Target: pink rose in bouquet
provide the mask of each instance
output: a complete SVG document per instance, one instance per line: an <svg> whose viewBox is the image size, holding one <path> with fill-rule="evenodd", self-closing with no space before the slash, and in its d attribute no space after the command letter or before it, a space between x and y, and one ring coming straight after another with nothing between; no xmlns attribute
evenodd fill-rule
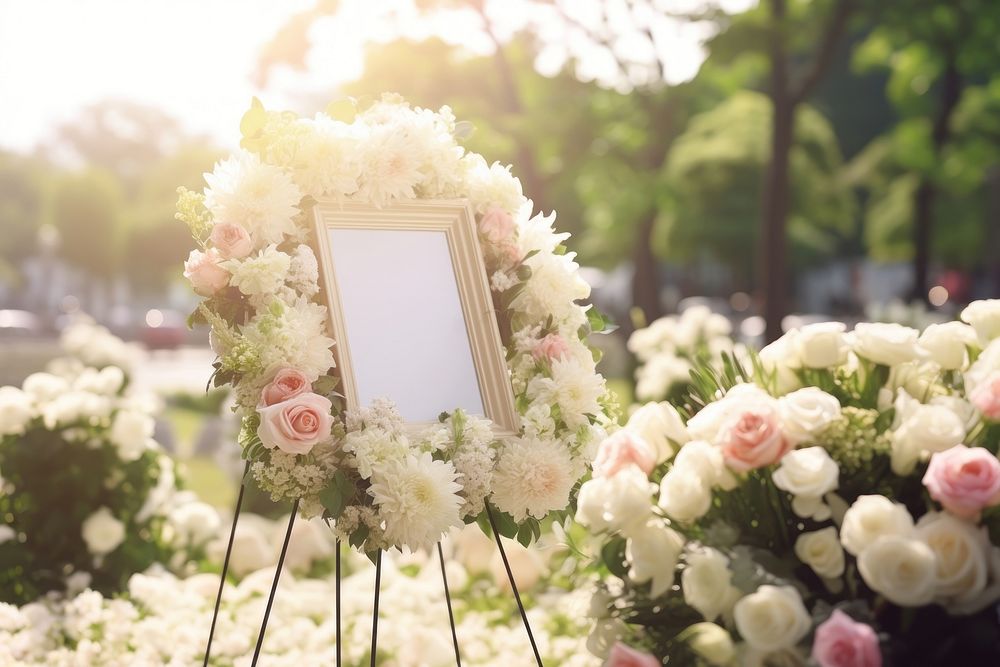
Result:
<svg viewBox="0 0 1000 667"><path fill-rule="evenodd" d="M988 419L994 421L1000 421L1000 373L994 373L975 388L971 393L969 397L971 403Z"/></svg>
<svg viewBox="0 0 1000 667"><path fill-rule="evenodd" d="M618 641L612 648L605 664L605 667L662 667L662 662L652 655L648 653L634 649Z"/></svg>
<svg viewBox="0 0 1000 667"><path fill-rule="evenodd" d="M259 408L260 422L257 433L264 445L269 448L277 448L289 454L307 454L315 445L329 437L333 421L330 413L332 405L329 399L314 393L301 393L279 403Z"/></svg>
<svg viewBox="0 0 1000 667"><path fill-rule="evenodd" d="M537 342L532 352L533 357L538 361L559 359L564 357L568 354L569 350L568 346L564 338L558 334L553 333L545 336Z"/></svg>
<svg viewBox="0 0 1000 667"><path fill-rule="evenodd" d="M722 451L728 466L738 472L744 472L778 462L790 448L790 443L781 430L778 414L772 408L764 406L754 406L743 413L724 430L722 441Z"/></svg>
<svg viewBox="0 0 1000 667"><path fill-rule="evenodd" d="M229 284L230 273L219 264L221 258L218 252L213 248L206 251L192 250L188 259L184 264L184 276L190 281L195 292L203 296L211 296L223 289Z"/></svg>
<svg viewBox="0 0 1000 667"><path fill-rule="evenodd" d="M263 388L260 402L261 406L270 406L282 402L300 394L312 391L311 384L304 374L294 368L284 368L278 372L270 383Z"/></svg>
<svg viewBox="0 0 1000 667"><path fill-rule="evenodd" d="M838 609L823 623L817 628L812 650L812 658L822 667L882 667L882 658L877 635L871 626L856 621Z"/></svg>
<svg viewBox="0 0 1000 667"><path fill-rule="evenodd" d="M241 259L249 255L253 249L253 242L249 233L245 228L238 224L222 222L213 226L209 239L222 258L229 259Z"/></svg>
<svg viewBox="0 0 1000 667"><path fill-rule="evenodd" d="M957 445L943 452L934 453L922 480L930 495L951 513L958 517L969 518L975 517L982 509L1000 503L1000 460L985 448Z"/></svg>
<svg viewBox="0 0 1000 667"><path fill-rule="evenodd" d="M631 465L635 465L647 475L652 471L656 463L656 455L654 450L642 437L625 430L620 430L604 440L599 447L594 464L594 475L602 477L612 477L625 467Z"/></svg>

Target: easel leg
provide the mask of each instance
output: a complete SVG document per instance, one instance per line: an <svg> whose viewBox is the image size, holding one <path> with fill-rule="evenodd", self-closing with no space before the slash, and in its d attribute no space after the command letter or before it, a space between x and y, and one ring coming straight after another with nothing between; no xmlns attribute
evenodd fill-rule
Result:
<svg viewBox="0 0 1000 667"><path fill-rule="evenodd" d="M336 663L337 667L341 667L342 663L341 597L341 543L339 539L336 540L336 555L335 559L336 567L335 581L336 605Z"/></svg>
<svg viewBox="0 0 1000 667"><path fill-rule="evenodd" d="M203 667L207 667L209 660L215 629L220 608L222 595L228 571L234 540L236 527L241 510L245 489L245 481L250 469L250 461L247 461L241 481L230 532L229 539L224 559L209 635L203 663Z"/></svg>
<svg viewBox="0 0 1000 667"><path fill-rule="evenodd" d="M538 666L543 667L543 663L538 649L515 581L502 542L501 536L498 531L491 508L487 503L486 510L493 534L497 544L504 566L516 600L524 626L526 631Z"/></svg>
<svg viewBox="0 0 1000 667"><path fill-rule="evenodd" d="M440 541L437 546L447 606L456 660L457 667L461 667L461 660L459 646L457 636L457 631L453 612L449 586L446 574L446 570L442 547Z"/></svg>
<svg viewBox="0 0 1000 667"><path fill-rule="evenodd" d="M382 551L379 549L376 558L375 589L372 634L372 639L370 655L370 663L371 667L376 667L377 639L379 608L380 587L382 560Z"/></svg>
<svg viewBox="0 0 1000 667"><path fill-rule="evenodd" d="M275 572L270 592L258 638L250 667L255 667L258 661L263 642L266 629L283 565L290 539L294 522L298 511L299 499L296 499L293 504L283 544Z"/></svg>

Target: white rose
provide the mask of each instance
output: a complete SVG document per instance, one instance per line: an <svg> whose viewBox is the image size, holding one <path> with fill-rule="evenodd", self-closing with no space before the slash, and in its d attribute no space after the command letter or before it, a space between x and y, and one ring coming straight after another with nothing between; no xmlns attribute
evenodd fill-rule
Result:
<svg viewBox="0 0 1000 667"><path fill-rule="evenodd" d="M853 336L855 353L861 357L878 364L893 366L919 358L922 353L917 344L920 333L915 329L894 323L860 323L855 326Z"/></svg>
<svg viewBox="0 0 1000 667"><path fill-rule="evenodd" d="M605 618L596 622L594 627L587 639L586 646L588 651L593 655L601 659L606 659L612 648L629 630L628 626L619 618Z"/></svg>
<svg viewBox="0 0 1000 667"><path fill-rule="evenodd" d="M885 387L891 390L902 389L912 396L931 396L944 390L939 383L941 369L934 362L918 361L910 361L898 365L891 368Z"/></svg>
<svg viewBox="0 0 1000 667"><path fill-rule="evenodd" d="M69 382L64 378L50 373L42 372L30 374L25 380L22 385L24 392L28 394L38 403L44 403L53 400L70 389Z"/></svg>
<svg viewBox="0 0 1000 667"><path fill-rule="evenodd" d="M125 461L136 461L149 446L155 427L155 420L144 412L133 410L120 410L115 416L109 434L109 440L117 447L120 457Z"/></svg>
<svg viewBox="0 0 1000 667"><path fill-rule="evenodd" d="M790 393L779 399L779 408L782 419L782 430L788 436L798 442L808 442L829 424L841 416L841 405L835 397L816 387L807 387Z"/></svg>
<svg viewBox="0 0 1000 667"><path fill-rule="evenodd" d="M103 556L115 550L125 540L125 525L113 516L110 510L106 507L101 507L87 518L82 525L82 536L90 553L96 556Z"/></svg>
<svg viewBox="0 0 1000 667"><path fill-rule="evenodd" d="M968 361L968 347L977 345L977 337L975 329L968 325L960 322L953 321L945 323L929 325L919 337L919 346L928 353L929 358L945 370L957 370L963 367Z"/></svg>
<svg viewBox="0 0 1000 667"><path fill-rule="evenodd" d="M821 502L820 498L838 487L839 469L837 464L822 447L816 446L788 452L782 459L778 468L773 475L773 481L777 487L793 495L793 510L801 517L814 517L818 520L824 520L829 517L829 511Z"/></svg>
<svg viewBox="0 0 1000 667"><path fill-rule="evenodd" d="M732 663L736 654L734 645L729 632L717 624L708 622L701 622L690 626L683 631L681 638L686 641L691 650L706 662L714 667L721 667Z"/></svg>
<svg viewBox="0 0 1000 667"><path fill-rule="evenodd" d="M802 383L797 373L797 369L801 368L801 362L798 358L798 353L796 341L800 330L792 329L781 337L760 350L759 357L764 369L773 376L774 391L776 395L781 396L801 387Z"/></svg>
<svg viewBox="0 0 1000 667"><path fill-rule="evenodd" d="M960 319L973 327L983 342L1000 337L1000 299L975 301L967 306L960 315Z"/></svg>
<svg viewBox="0 0 1000 667"><path fill-rule="evenodd" d="M794 646L807 634L811 626L810 617L798 593L793 587L785 586L761 585L757 591L740 599L734 607L734 617L736 626L743 639L753 648L765 651L776 651Z"/></svg>
<svg viewBox="0 0 1000 667"><path fill-rule="evenodd" d="M31 396L17 388L9 386L0 387L0 437L8 435L20 435L24 433L27 425L35 415Z"/></svg>
<svg viewBox="0 0 1000 667"><path fill-rule="evenodd" d="M689 522L699 518L709 511L712 499L711 488L701 477L686 469L674 467L665 474L661 481L660 490L659 505L669 517L679 522Z"/></svg>
<svg viewBox="0 0 1000 667"><path fill-rule="evenodd" d="M923 405L901 390L895 402L896 411L895 426L891 434L891 456L892 470L898 475L907 475L911 473L920 459L932 453L944 451L963 442L966 434L965 427L961 419L950 408L940 405Z"/></svg>
<svg viewBox="0 0 1000 667"><path fill-rule="evenodd" d="M817 575L825 579L833 579L841 576L845 570L845 558L836 529L832 526L815 531L803 533L797 538L794 549L796 555L800 561L812 568Z"/></svg>
<svg viewBox="0 0 1000 667"><path fill-rule="evenodd" d="M888 534L879 537L861 552L857 562L859 571L866 584L892 602L901 606L914 607L930 603L934 597L936 585L936 556L931 548L919 540L905 536Z"/></svg>
<svg viewBox="0 0 1000 667"><path fill-rule="evenodd" d="M629 577L636 583L651 582L650 595L655 598L665 594L673 585L676 566L685 542L684 537L660 520L651 520L641 527L629 530L626 545L626 560L630 566Z"/></svg>
<svg viewBox="0 0 1000 667"><path fill-rule="evenodd" d="M960 605L977 597L986 588L989 572L988 554L991 546L984 529L944 512L929 512L918 521L914 536L929 546L936 556L937 572L936 601L947 607L953 603Z"/></svg>
<svg viewBox="0 0 1000 667"><path fill-rule="evenodd" d="M970 395L978 386L989 379L995 372L1000 371L1000 337L989 343L964 375L964 384L966 395Z"/></svg>
<svg viewBox="0 0 1000 667"><path fill-rule="evenodd" d="M710 487L720 487L726 490L734 488L736 484L736 478L726 465L721 449L705 441L695 440L684 445L676 455L672 470L690 472L698 477Z"/></svg>
<svg viewBox="0 0 1000 667"><path fill-rule="evenodd" d="M807 325L801 328L794 340L797 357L803 367L820 369L841 366L846 362L848 353L850 349L845 333L846 326L840 322L823 322Z"/></svg>
<svg viewBox="0 0 1000 667"><path fill-rule="evenodd" d="M670 403L664 402L659 403L651 402L644 405L634 412L626 424L626 428L636 433L657 450L657 463L662 463L672 457L675 452L675 447L682 445L691 439L676 409Z"/></svg>
<svg viewBox="0 0 1000 667"><path fill-rule="evenodd" d="M989 571L988 585L977 595L962 596L961 601L953 600L947 606L948 612L953 615L966 615L978 613L990 605L995 605L1000 596L1000 547L989 546L987 553L987 559Z"/></svg>
<svg viewBox="0 0 1000 667"><path fill-rule="evenodd" d="M927 401L931 405L936 405L944 407L952 411L963 425L967 434L978 424L981 417L977 409L967 400L959 396L936 396Z"/></svg>
<svg viewBox="0 0 1000 667"><path fill-rule="evenodd" d="M841 527L840 538L845 549L854 556L858 556L880 536L909 536L913 530L913 519L904 505L896 503L881 495L864 495L859 497L845 513Z"/></svg>
<svg viewBox="0 0 1000 667"><path fill-rule="evenodd" d="M634 523L644 522L651 513L651 495L655 486L650 484L645 474L637 466L628 466L612 477L600 477L591 479L582 485L578 496L576 520L596 532L620 530Z"/></svg>
<svg viewBox="0 0 1000 667"><path fill-rule="evenodd" d="M706 620L713 621L721 615L728 614L741 594L732 584L732 576L729 567L729 559L721 552L712 548L705 547L689 553L686 559L686 566L681 574L682 590L685 603L700 612Z"/></svg>

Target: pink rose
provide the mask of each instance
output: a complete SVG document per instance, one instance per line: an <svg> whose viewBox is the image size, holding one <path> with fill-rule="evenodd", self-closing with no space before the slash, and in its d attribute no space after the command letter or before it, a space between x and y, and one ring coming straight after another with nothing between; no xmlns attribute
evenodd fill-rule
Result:
<svg viewBox="0 0 1000 667"><path fill-rule="evenodd" d="M593 466L595 475L601 477L612 477L628 465L635 465L639 468L648 476L656 464L656 453L648 443L640 436L625 430L620 430L607 438L600 444Z"/></svg>
<svg viewBox="0 0 1000 667"><path fill-rule="evenodd" d="M959 444L945 451L933 453L922 481L932 498L940 503L947 510L958 517L969 518L976 516L982 509L1000 503L1000 460L986 449L979 447L969 447Z"/></svg>
<svg viewBox="0 0 1000 667"><path fill-rule="evenodd" d="M269 448L275 447L289 454L306 454L318 443L329 437L333 421L330 411L332 407L331 401L322 396L310 392L296 395L284 401L268 406L259 407L260 424L257 433L262 443Z"/></svg>
<svg viewBox="0 0 1000 667"><path fill-rule="evenodd" d="M213 226L209 239L222 257L226 259L241 259L250 254L253 249L253 243L248 231L240 225L233 223L218 223Z"/></svg>
<svg viewBox="0 0 1000 667"><path fill-rule="evenodd" d="M603 667L662 667L662 662L653 655L632 648L618 641L612 648L606 661Z"/></svg>
<svg viewBox="0 0 1000 667"><path fill-rule="evenodd" d="M193 249L184 265L184 276L190 281L195 292L203 296L210 296L225 288L228 284L230 276L229 272L219 265L220 255L215 249L209 249L205 252Z"/></svg>
<svg viewBox="0 0 1000 667"><path fill-rule="evenodd" d="M781 459L790 448L790 442L781 431L777 414L774 410L768 407L754 407L745 412L726 429L723 434L722 451L728 466L738 472L744 472L775 463Z"/></svg>
<svg viewBox="0 0 1000 667"><path fill-rule="evenodd" d="M568 344L563 337L558 334L553 333L547 335L538 341L532 351L532 355L536 361L553 360L562 358L568 354L569 350Z"/></svg>
<svg viewBox="0 0 1000 667"><path fill-rule="evenodd" d="M1000 421L1000 371L993 374L975 388L969 397L972 404L988 419L994 421Z"/></svg>
<svg viewBox="0 0 1000 667"><path fill-rule="evenodd" d="M498 207L492 207L483 215L478 224L479 232L483 239L492 244L500 246L511 240L515 229L515 225L512 216L506 211Z"/></svg>
<svg viewBox="0 0 1000 667"><path fill-rule="evenodd" d="M866 624L855 621L841 610L834 610L833 614L817 628L812 650L812 658L822 667L882 667L882 657L877 636L873 628Z"/></svg>
<svg viewBox="0 0 1000 667"><path fill-rule="evenodd" d="M262 390L260 402L260 406L270 406L298 395L312 390L311 384L304 374L294 368L286 368L279 371L271 382Z"/></svg>

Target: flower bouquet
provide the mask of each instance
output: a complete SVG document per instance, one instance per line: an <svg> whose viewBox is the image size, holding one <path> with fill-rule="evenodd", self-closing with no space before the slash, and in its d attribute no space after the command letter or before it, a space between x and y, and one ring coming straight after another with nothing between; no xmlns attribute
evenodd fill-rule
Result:
<svg viewBox="0 0 1000 667"><path fill-rule="evenodd" d="M130 575L158 562L167 562L174 552L165 515L179 506L173 463L153 440L154 421L148 401L125 394L126 374L120 367L109 363L124 363L132 357L128 347L102 327L80 322L67 328L62 341L69 356L52 361L49 372L34 373L24 380L23 387L0 387L0 601L27 602L51 590L63 590L69 578L76 585L86 582L96 590L110 594L121 589ZM99 370L85 365L82 359L104 366Z"/></svg>
<svg viewBox="0 0 1000 667"><path fill-rule="evenodd" d="M895 665L992 665L1000 662L1000 459L1000 300L970 304L960 322L932 325L922 332L895 324L859 324L849 334L840 323L814 324L790 332L743 364L728 357L719 371L704 366L693 372L693 392L682 405L650 404L640 409L625 428L602 442L591 479L581 488L577 519L602 537L601 558L610 575L595 602L604 612L590 644L612 657L608 664L779 664L817 664L823 667Z"/></svg>
<svg viewBox="0 0 1000 667"><path fill-rule="evenodd" d="M656 319L646 327L634 331L627 342L628 349L640 362L635 374L636 382L635 395L639 401L675 401L683 399L690 387L690 372L696 364L710 363L718 364L723 353L733 354L735 346L731 337L732 325L725 316L711 311L708 307L699 305L685 309L680 315L670 315Z"/></svg>
<svg viewBox="0 0 1000 667"><path fill-rule="evenodd" d="M413 549L432 546L453 526L486 518L487 502L498 510L499 532L528 542L540 533L539 521L553 512L565 510L614 409L585 337L606 324L602 316L578 301L590 295L562 235L551 228L555 216L535 215L511 171L464 150L458 141L467 130L446 107L437 112L411 107L397 97L387 96L364 109L345 99L312 118L265 110L256 100L241 122L243 149L207 173L205 194L181 190L177 216L188 224L198 245L185 264L185 274L203 300L191 321L211 324L212 345L218 354L214 384L232 385L242 422L241 449L258 484L275 499L296 500L303 516L331 519L342 539L370 554L393 546ZM389 396L354 411L347 411L339 387L326 306L321 303L311 213L318 199L388 206L399 200L467 199L476 222L521 423L517 436L498 441L488 421L455 410L441 414L440 423L417 435L407 431Z"/></svg>

